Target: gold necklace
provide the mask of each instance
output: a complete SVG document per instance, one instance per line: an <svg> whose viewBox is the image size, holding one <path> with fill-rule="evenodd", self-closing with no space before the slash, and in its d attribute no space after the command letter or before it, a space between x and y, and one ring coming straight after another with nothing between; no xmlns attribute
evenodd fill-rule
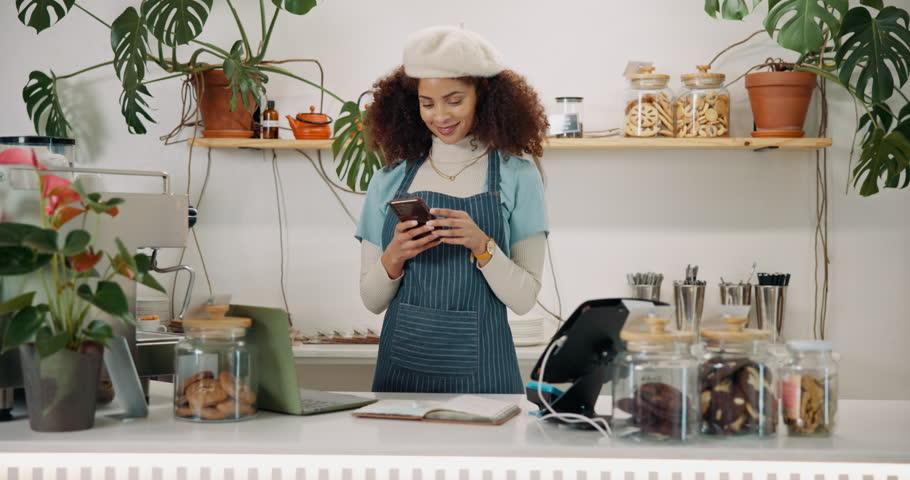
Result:
<svg viewBox="0 0 910 480"><path fill-rule="evenodd" d="M450 181L454 181L457 177L467 169L477 163L487 152L485 151L476 157L466 165L453 175L448 175L438 169L435 164L431 152L428 156L429 161L432 168L438 175Z"/></svg>

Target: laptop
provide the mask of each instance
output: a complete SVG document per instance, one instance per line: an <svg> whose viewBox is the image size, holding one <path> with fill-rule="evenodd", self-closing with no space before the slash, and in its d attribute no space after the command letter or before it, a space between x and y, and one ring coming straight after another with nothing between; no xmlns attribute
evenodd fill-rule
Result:
<svg viewBox="0 0 910 480"><path fill-rule="evenodd" d="M290 338L288 334L289 323L287 313L282 309L232 304L228 315L252 318L252 324L246 336L255 344L258 353L257 360L259 383L256 407L266 410L295 415L309 415L358 408L375 402L376 399L352 395L307 389L299 387Z"/></svg>

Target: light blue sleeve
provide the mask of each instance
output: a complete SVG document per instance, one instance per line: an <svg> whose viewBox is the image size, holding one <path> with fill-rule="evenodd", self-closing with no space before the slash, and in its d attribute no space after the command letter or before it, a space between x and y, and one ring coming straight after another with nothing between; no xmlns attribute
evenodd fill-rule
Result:
<svg viewBox="0 0 910 480"><path fill-rule="evenodd" d="M512 245L537 233L542 232L548 235L549 231L544 189L540 173L533 162L519 157L510 156L508 161L501 162L501 186L503 211L505 220L509 227L509 232L508 244Z"/></svg>
<svg viewBox="0 0 910 480"><path fill-rule="evenodd" d="M382 232L388 210L388 202L393 199L398 187L403 179L406 170L405 166L406 162L401 162L390 170L380 169L374 175L369 185L358 225L354 236L359 242L365 240L382 247Z"/></svg>

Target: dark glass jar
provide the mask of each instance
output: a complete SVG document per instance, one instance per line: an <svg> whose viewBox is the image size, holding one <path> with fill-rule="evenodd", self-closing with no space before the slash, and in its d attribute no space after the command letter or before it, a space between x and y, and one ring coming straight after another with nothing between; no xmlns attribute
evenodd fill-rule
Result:
<svg viewBox="0 0 910 480"><path fill-rule="evenodd" d="M775 435L778 421L778 398L774 373L774 360L768 349L768 332L744 328L748 318L723 317L728 329L702 329L701 334L705 340L703 357L699 372L699 386L702 417L701 432L708 435L751 435L761 437Z"/></svg>

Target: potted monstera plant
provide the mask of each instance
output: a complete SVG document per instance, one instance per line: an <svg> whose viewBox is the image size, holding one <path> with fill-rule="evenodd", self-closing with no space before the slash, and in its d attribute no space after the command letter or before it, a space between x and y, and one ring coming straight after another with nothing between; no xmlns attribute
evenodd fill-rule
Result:
<svg viewBox="0 0 910 480"><path fill-rule="evenodd" d="M858 121L857 133L862 133L859 160L852 173L854 185L860 185L861 196L876 194L880 188L904 188L910 185L910 101L902 89L907 83L910 72L910 19L906 10L892 5L885 6L883 0L862 0L852 8L847 0L768 0L767 11L763 24L768 34L781 46L798 54L793 62L773 61L762 64L785 75L789 73L814 74L846 90L864 112ZM704 10L714 18L720 13L723 19L740 20L760 7L762 0L704 0ZM746 77L747 87L766 83L767 72ZM762 113L769 108L753 104L753 113ZM781 99L771 98L780 104Z"/></svg>
<svg viewBox="0 0 910 480"><path fill-rule="evenodd" d="M283 63L312 60L297 59L269 60L266 56L277 19L284 13L303 16L316 6L316 0L258 0L260 41L254 45L251 40L252 31L245 26L235 7L236 0L227 0L223 3L230 11L241 38L224 48L200 39L213 8L214 0L138 0L136 6L127 6L117 18L109 22L72 0L15 0L19 20L39 34L65 18L75 9L88 16L109 31L112 59L69 74L58 75L54 72L32 71L22 94L36 133L67 138L72 132L60 95L59 82L98 68L111 68L123 85L119 95L121 111L130 133L143 134L147 132L147 124L154 121L148 103L151 94L147 86L155 82L181 78L197 90L197 97L205 128L223 135L225 131L246 131L250 124L252 111L263 95L271 73L296 79L323 91L343 104L338 124L351 125L363 118L358 102L346 101L322 86L285 69ZM362 132L356 130L354 139L349 138L335 152L338 170L350 187L364 189L374 171L381 166L377 158L363 147ZM149 78L151 69L161 70L162 76ZM208 104L209 100L221 102L216 105Z"/></svg>
<svg viewBox="0 0 910 480"><path fill-rule="evenodd" d="M18 348L31 428L37 431L70 431L91 428L94 421L97 389L104 345L113 335L112 325L96 317L99 310L125 322L132 321L126 296L114 277L122 277L163 292L163 288L150 273L150 259L143 254L131 255L118 238L116 252L108 253L99 249L86 227L99 224L88 217L103 215L117 216L121 198L102 199L99 193L87 193L80 183L42 172L44 168L37 160L33 151L16 148L0 151L0 165L25 165L35 169L41 220L35 223L0 222L0 282L16 282L17 288L8 285L0 292L17 290L15 297L0 299L0 318L6 317L0 353Z"/></svg>

